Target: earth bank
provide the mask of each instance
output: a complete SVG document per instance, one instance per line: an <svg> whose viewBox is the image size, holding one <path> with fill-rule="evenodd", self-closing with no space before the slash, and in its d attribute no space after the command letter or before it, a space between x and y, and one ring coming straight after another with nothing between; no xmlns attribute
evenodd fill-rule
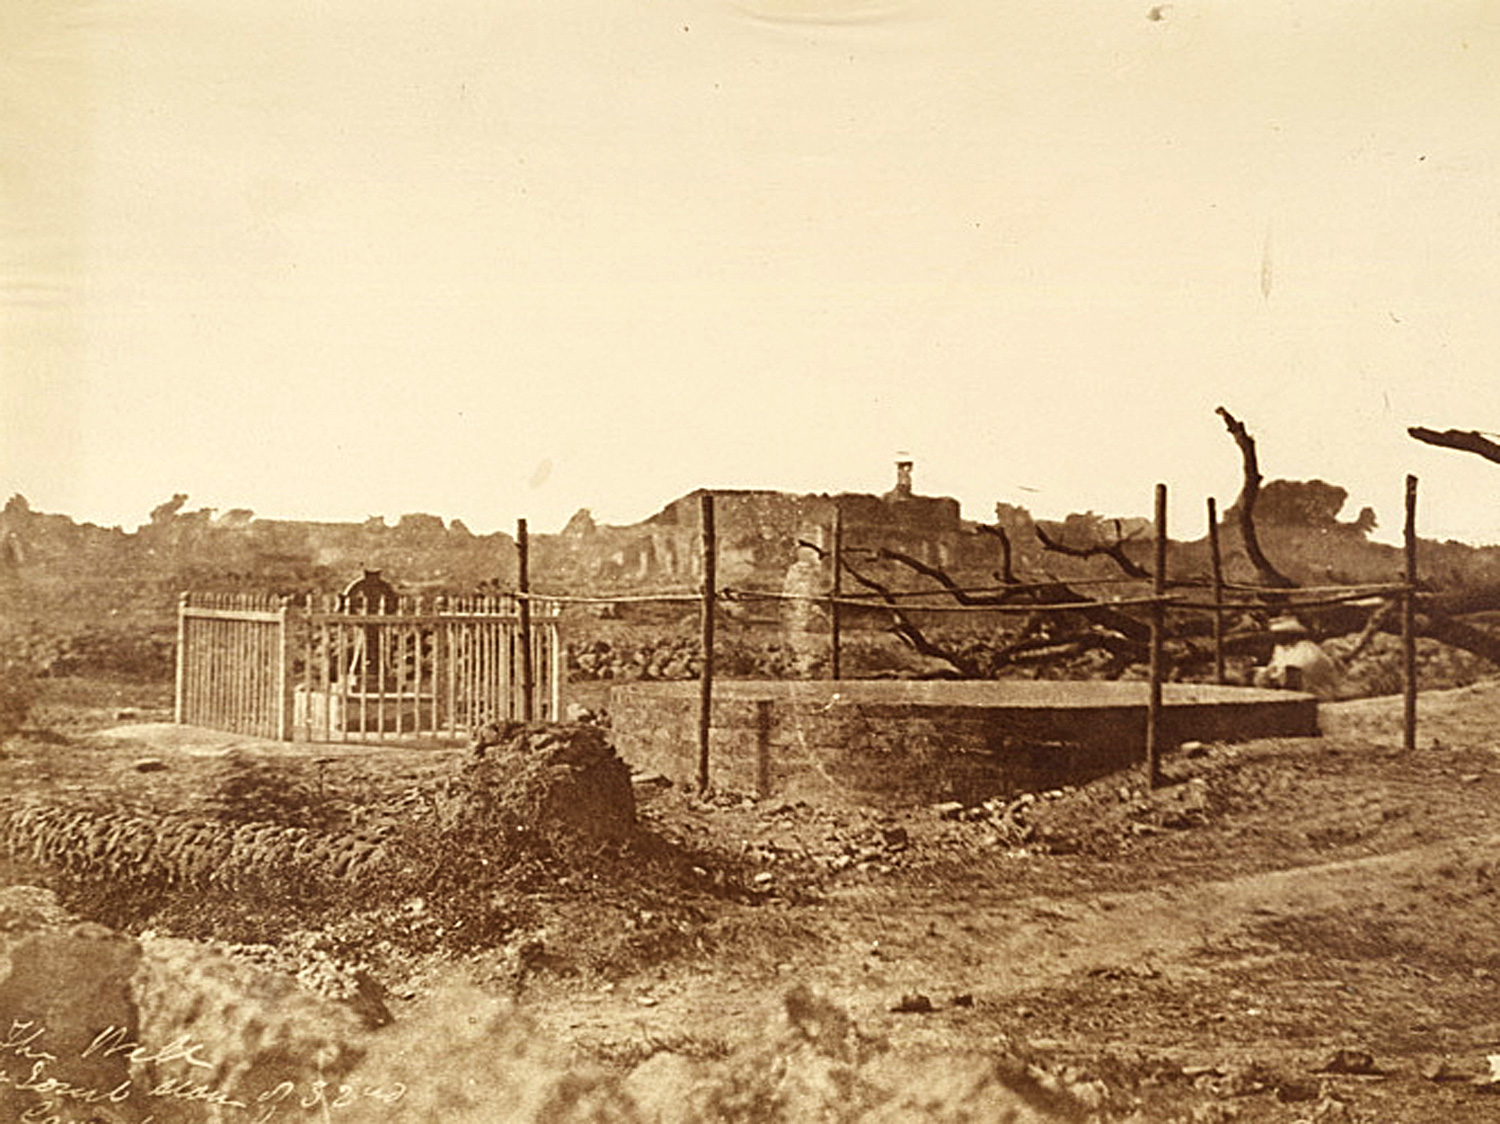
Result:
<svg viewBox="0 0 1500 1124"><path fill-rule="evenodd" d="M1153 793L1130 773L1028 800L890 811L824 808L723 793L707 801L637 776L629 816L601 834L546 830L536 785L526 816L478 815L487 755L390 750L352 754L242 745L239 756L127 736L161 714L143 705L121 729L114 706L57 705L7 748L0 765L9 793L95 812L209 817L231 779L284 829L374 838L396 858L369 884L298 887L299 904L265 878L227 886L97 881L30 851L8 859L7 881L50 885L69 908L111 923L113 933L88 926L33 891L22 900L62 937L46 964L86 964L134 994L136 1033L189 1034L254 1096L304 1078L378 1089L404 1073L410 1093L388 1106L369 1096L356 1118L492 1118L501 1093L529 1119L775 1119L1006 1119L1203 1120L1490 1121L1498 1110L1487 1055L1500 1052L1496 788L1500 687L1490 682L1422 697L1422 748L1399 753L1399 699L1325 705L1322 737L1197 747L1169 760L1172 784ZM296 1022L305 1000L310 1026L338 1027L348 1045L323 1057L290 1030L255 1032L295 1077L283 1078L248 1045L226 1046L224 1026ZM155 995L216 994L200 1024L127 988L165 960ZM52 991L27 991L11 954L4 1014L22 1019ZM237 1118L226 1106L154 1097L188 1119ZM622 808L620 769L600 764L596 789ZM268 964L279 985L236 982ZM569 762L552 759L536 776L556 783ZM29 1074L13 1042L3 1072ZM25 922L6 920L22 942L42 940Z"/></svg>

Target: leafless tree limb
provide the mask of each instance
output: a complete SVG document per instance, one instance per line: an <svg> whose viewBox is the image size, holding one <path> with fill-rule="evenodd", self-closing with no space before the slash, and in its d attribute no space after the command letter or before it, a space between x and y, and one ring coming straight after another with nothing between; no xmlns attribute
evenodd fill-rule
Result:
<svg viewBox="0 0 1500 1124"><path fill-rule="evenodd" d="M1129 558L1124 546L1132 537L1122 535L1120 520L1114 520L1116 538L1112 543L1091 545L1086 547L1071 546L1054 540L1038 525L1034 527L1036 536L1046 550L1074 558L1087 559L1101 556L1110 558L1127 577L1149 581L1152 575L1150 571Z"/></svg>
<svg viewBox="0 0 1500 1124"><path fill-rule="evenodd" d="M1409 427L1407 433L1414 439L1432 445L1470 452L1496 463L1500 463L1500 445L1477 431L1464 431L1453 429L1438 431L1422 427Z"/></svg>
<svg viewBox="0 0 1500 1124"><path fill-rule="evenodd" d="M1238 521L1247 556L1266 584L1271 587L1284 589L1295 588L1297 584L1278 570L1264 554L1258 540L1254 519L1254 508L1262 480L1259 468L1255 442L1244 425L1221 405L1215 412L1221 417L1240 450L1243 464L1243 481L1238 503Z"/></svg>
<svg viewBox="0 0 1500 1124"><path fill-rule="evenodd" d="M1012 544L1008 534L1003 526L985 524L980 526L980 531L994 536L1001 540L1002 562L1001 570L997 576L1003 583L1009 585L1018 583L1013 568L1013 555Z"/></svg>

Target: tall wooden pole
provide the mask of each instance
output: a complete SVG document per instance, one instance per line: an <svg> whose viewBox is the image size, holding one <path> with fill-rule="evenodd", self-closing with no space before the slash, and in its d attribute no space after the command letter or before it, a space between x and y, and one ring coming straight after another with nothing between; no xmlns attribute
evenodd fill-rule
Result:
<svg viewBox="0 0 1500 1124"><path fill-rule="evenodd" d="M1160 753L1162 706L1162 680L1164 671L1163 644L1165 625L1165 605L1163 599L1166 589L1167 535L1167 490L1165 484L1157 483L1155 495L1155 536L1154 566L1152 578L1153 599L1150 617L1149 692L1146 739L1146 757L1150 788L1157 788L1161 782Z"/></svg>
<svg viewBox="0 0 1500 1124"><path fill-rule="evenodd" d="M1213 603L1215 607L1213 614L1213 634L1215 658L1215 682L1221 686L1226 682L1224 644L1223 582L1222 556L1218 531L1218 520L1215 497L1208 497L1207 502L1207 517L1211 555Z"/></svg>
<svg viewBox="0 0 1500 1124"><path fill-rule="evenodd" d="M517 542L519 610L521 641L521 671L522 719L528 723L534 720L534 672L532 646L531 608L529 578L529 538L526 518L517 519Z"/></svg>
<svg viewBox="0 0 1500 1124"><path fill-rule="evenodd" d="M843 525L841 507L835 506L832 545L832 571L830 617L830 673L833 680L841 679L841 607L839 601L841 594Z"/></svg>
<svg viewBox="0 0 1500 1124"><path fill-rule="evenodd" d="M188 631L187 614L190 598L187 591L183 591L179 594L178 607L177 635L175 675L174 723L181 725L185 723L187 708L186 692L191 682L187 675L189 655L187 648Z"/></svg>
<svg viewBox="0 0 1500 1124"><path fill-rule="evenodd" d="M293 723L295 700L295 689L293 681L293 639L291 625L291 596L283 596L278 599L277 649L276 674L278 679L276 725L278 740L291 742L294 736Z"/></svg>
<svg viewBox="0 0 1500 1124"><path fill-rule="evenodd" d="M704 580L703 587L701 634L702 660L698 722L698 754L697 785L700 795L706 794L710 786L710 728L714 664L714 641L716 581L716 540L714 520L714 496L705 492L700 499Z"/></svg>
<svg viewBox="0 0 1500 1124"><path fill-rule="evenodd" d="M1414 750L1416 746L1417 702L1417 688L1415 608L1415 588L1418 570L1416 525L1417 477L1409 474L1406 478L1405 497L1404 553L1404 582L1407 587L1402 597L1402 633L1404 706L1403 749Z"/></svg>

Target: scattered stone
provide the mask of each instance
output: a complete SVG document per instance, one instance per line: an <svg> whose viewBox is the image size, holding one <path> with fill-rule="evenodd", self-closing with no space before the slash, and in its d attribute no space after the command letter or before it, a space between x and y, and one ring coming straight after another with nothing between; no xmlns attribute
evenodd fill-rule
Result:
<svg viewBox="0 0 1500 1124"><path fill-rule="evenodd" d="M164 771L169 767L161 758L147 757L136 760L133 765L134 770L141 773L147 773Z"/></svg>
<svg viewBox="0 0 1500 1124"><path fill-rule="evenodd" d="M1208 748L1202 741L1188 741L1181 744L1180 749L1183 754L1189 758L1200 758L1208 754Z"/></svg>
<svg viewBox="0 0 1500 1124"><path fill-rule="evenodd" d="M1316 1100L1320 1094L1320 1087L1317 1082L1309 1081L1287 1080L1278 1083L1275 1090L1277 1100L1283 1103L1300 1103Z"/></svg>
<svg viewBox="0 0 1500 1124"><path fill-rule="evenodd" d="M1384 1072L1376 1066L1373 1056L1365 1050L1345 1048L1336 1051L1323 1066L1313 1072L1355 1075L1378 1075Z"/></svg>
<svg viewBox="0 0 1500 1124"><path fill-rule="evenodd" d="M906 993L900 999L890 1010L897 1013L931 1013L936 1009L929 997L921 993Z"/></svg>
<svg viewBox="0 0 1500 1124"><path fill-rule="evenodd" d="M1444 1058L1431 1058L1424 1061L1419 1068L1420 1075L1425 1079L1436 1083L1478 1080L1473 1071L1460 1068Z"/></svg>
<svg viewBox="0 0 1500 1124"><path fill-rule="evenodd" d="M1188 781L1182 796L1183 806L1185 810L1193 812L1206 812L1208 808L1208 783L1203 777L1195 777Z"/></svg>
<svg viewBox="0 0 1500 1124"><path fill-rule="evenodd" d="M1491 1054L1486 1057L1489 1069L1488 1073L1473 1079L1474 1086L1492 1092L1500 1092L1500 1054Z"/></svg>
<svg viewBox="0 0 1500 1124"><path fill-rule="evenodd" d="M117 710L115 714L116 720L125 721L137 720L140 716L140 710L128 707Z"/></svg>
<svg viewBox="0 0 1500 1124"><path fill-rule="evenodd" d="M1339 1121L1346 1121L1351 1119L1347 1103L1336 1098L1326 1095L1315 1105L1311 1119L1319 1124L1332 1124Z"/></svg>
<svg viewBox="0 0 1500 1124"><path fill-rule="evenodd" d="M1246 1061L1225 1066L1222 1078L1214 1084L1214 1090L1221 1095L1234 1097L1247 1096L1263 1091L1272 1083L1270 1075L1262 1065L1254 1061Z"/></svg>
<svg viewBox="0 0 1500 1124"><path fill-rule="evenodd" d="M758 885L764 886L770 884L773 880L773 875L769 872L759 872L753 878L753 882Z"/></svg>
<svg viewBox="0 0 1500 1124"><path fill-rule="evenodd" d="M972 1008L974 1005L974 996L970 993L961 993L953 997L952 1002L952 1006L963 1008Z"/></svg>

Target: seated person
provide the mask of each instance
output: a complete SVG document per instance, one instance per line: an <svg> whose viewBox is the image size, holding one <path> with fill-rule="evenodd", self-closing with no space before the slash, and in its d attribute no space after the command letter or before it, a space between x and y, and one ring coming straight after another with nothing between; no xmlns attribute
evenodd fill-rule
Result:
<svg viewBox="0 0 1500 1124"><path fill-rule="evenodd" d="M1303 691L1327 701L1337 696L1341 675L1339 667L1311 637L1306 628L1295 618L1287 616L1273 621L1269 629L1276 643L1268 666L1255 671L1255 686Z"/></svg>

